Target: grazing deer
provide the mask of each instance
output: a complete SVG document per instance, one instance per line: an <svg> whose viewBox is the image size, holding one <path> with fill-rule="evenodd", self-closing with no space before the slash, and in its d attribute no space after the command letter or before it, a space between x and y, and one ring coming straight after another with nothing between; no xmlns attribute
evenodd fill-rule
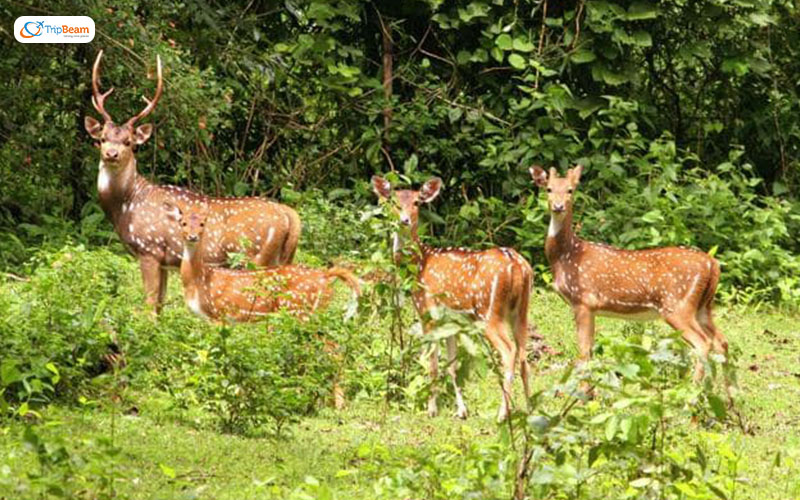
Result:
<svg viewBox="0 0 800 500"><path fill-rule="evenodd" d="M207 219L208 235L205 239L203 253L207 263L225 264L228 252L245 252L256 265L264 266L289 263L293 259L301 229L300 219L294 210L286 206L258 198L212 198L176 186L161 186L150 182L137 172L134 149L147 141L152 132L152 124L134 126L137 122L151 113L161 97L163 88L161 62L157 57L157 88L153 100L146 99L147 107L122 125L116 125L104 107L106 99L114 89L101 93L99 89L99 68L103 52L99 51L92 72L93 105L103 118L103 124L88 115L85 119L85 128L91 137L100 141L101 159L99 166L98 189L100 204L123 243L139 261L148 304L158 313L163 302L167 287L167 269L179 266L183 247L178 228L166 215L162 203L170 197L184 202L203 203L209 207L209 215ZM249 245L243 245L244 240L249 241Z"/></svg>
<svg viewBox="0 0 800 500"><path fill-rule="evenodd" d="M420 243L418 233L418 215L420 204L432 202L440 192L442 181L438 178L429 179L419 191L409 190L393 190L389 182L382 177L374 176L371 184L380 199L391 202L402 224L408 228L407 239L410 235L412 258L418 269L418 286L412 295L414 305L421 319L425 333L431 330L430 311L437 306L469 314L473 319L485 322L485 336L500 355L503 370L502 399L497 420L506 420L511 404L512 384L516 366L519 365L526 398L530 397L529 372L526 351L528 332L527 316L532 280L532 269L526 260L513 249L497 248L480 251L458 248L434 248ZM458 418L466 418L468 413L456 376L456 337L448 337L447 341L448 369L455 391ZM434 385L438 375L438 346L430 355L429 372ZM428 415L438 415L437 392L435 386L428 402ZM394 234L395 259L399 257L404 245L403 236Z"/></svg>
<svg viewBox="0 0 800 500"><path fill-rule="evenodd" d="M209 266L203 254L209 246L203 243L208 236L209 208L202 204L185 204L175 201L165 201L164 210L170 219L179 224L183 247L183 255L180 270L186 304L195 313L212 320L257 321L266 315L283 309L302 318L329 304L333 294L331 283L340 278L356 294L361 294L358 279L346 269L334 268L323 270L290 264L255 270L240 270Z"/></svg>
<svg viewBox="0 0 800 500"><path fill-rule="evenodd" d="M560 177L553 167L548 175L539 165L529 169L536 186L546 187L549 210L551 217L544 250L552 269L555 289L571 306L576 320L580 363L590 358L594 340L596 315L617 317L633 320L648 320L662 318L671 326L682 333L682 337L695 351L699 357L695 365L694 380L699 382L704 376L704 362L712 348L717 352L727 355L728 343L725 336L715 327L712 316L713 301L720 274L719 263L707 254L697 250L673 247L638 250L627 250L581 240L572 230L573 196L582 174L582 165L568 170L566 177Z"/></svg>

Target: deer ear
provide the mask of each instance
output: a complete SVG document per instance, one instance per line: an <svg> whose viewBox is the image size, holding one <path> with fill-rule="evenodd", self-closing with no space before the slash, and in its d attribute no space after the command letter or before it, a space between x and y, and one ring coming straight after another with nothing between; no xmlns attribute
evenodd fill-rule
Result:
<svg viewBox="0 0 800 500"><path fill-rule="evenodd" d="M138 146L146 142L150 137L152 133L153 128L153 124L144 124L137 127L135 131L135 141Z"/></svg>
<svg viewBox="0 0 800 500"><path fill-rule="evenodd" d="M548 175L543 168L537 165L533 165L529 170L531 176L534 182L537 186L544 187L547 185L548 179Z"/></svg>
<svg viewBox="0 0 800 500"><path fill-rule="evenodd" d="M376 175L371 178L372 187L375 192L379 197L387 199L391 197L391 184L387 180L382 177Z"/></svg>
<svg viewBox="0 0 800 500"><path fill-rule="evenodd" d="M425 203L429 203L435 199L439 195L443 182L441 178L437 177L433 177L426 182L420 189L420 201Z"/></svg>
<svg viewBox="0 0 800 500"><path fill-rule="evenodd" d="M86 116L84 120L84 125L86 130L93 139L101 140L102 136L103 126L99 121L94 118L90 116Z"/></svg>
<svg viewBox="0 0 800 500"><path fill-rule="evenodd" d="M583 168L582 165L578 165L572 169L568 170L568 177L570 178L573 188L577 186L580 180Z"/></svg>
<svg viewBox="0 0 800 500"><path fill-rule="evenodd" d="M182 212L179 206L171 200L168 200L163 202L162 206L164 210L166 218L171 221L175 222L179 222L182 216Z"/></svg>

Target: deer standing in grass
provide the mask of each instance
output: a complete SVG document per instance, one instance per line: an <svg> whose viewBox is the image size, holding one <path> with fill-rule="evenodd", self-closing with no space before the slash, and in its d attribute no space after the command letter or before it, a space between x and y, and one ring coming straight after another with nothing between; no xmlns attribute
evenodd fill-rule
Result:
<svg viewBox="0 0 800 500"><path fill-rule="evenodd" d="M166 217L162 202L171 197L187 203L201 203L209 207L207 222L208 234L204 241L204 257L207 263L222 264L226 262L228 252L244 252L259 266L285 264L292 261L301 230L300 218L290 207L259 198L213 198L174 186L161 186L150 182L137 172L135 148L145 143L152 133L152 124L135 126L136 122L152 113L162 94L163 88L161 61L157 59L157 89L152 100L145 99L147 107L122 125L115 124L104 105L113 88L104 93L99 91L99 68L103 52L99 51L92 72L93 105L103 118L103 124L88 115L85 119L85 127L90 136L100 142L101 158L98 177L98 189L100 204L123 243L139 261L148 304L158 313L165 296L167 285L167 269L180 266L183 245L177 225ZM249 245L242 245L243 240L249 241Z"/></svg>
<svg viewBox="0 0 800 500"><path fill-rule="evenodd" d="M442 181L438 178L429 179L419 191L409 190L393 190L389 182L382 177L373 176L372 185L379 198L391 203L401 222L408 230L406 234L394 234L394 252L397 260L407 238L412 240L412 258L418 269L418 286L412 295L414 305L421 319L425 333L431 330L430 310L440 307L469 314L473 319L485 322L485 337L499 353L503 371L502 398L497 420L506 420L511 406L513 382L516 366L519 365L526 398L530 397L529 372L526 350L528 335L527 315L532 282L532 269L526 260L513 249L497 248L479 251L460 248L434 248L421 243L418 234L419 205L432 202L440 192ZM458 418L466 418L468 413L456 375L456 337L447 337L448 370L455 392ZM429 373L434 384L438 376L438 345L430 355ZM434 385L428 404L428 414L433 417L438 414L437 391Z"/></svg>
<svg viewBox="0 0 800 500"><path fill-rule="evenodd" d="M545 245L545 252L552 269L555 289L572 307L577 327L580 363L590 358L594 340L596 315L617 317L633 320L649 320L662 318L671 326L682 333L682 337L694 350L698 356L694 372L694 380L699 382L704 377L704 363L712 349L727 356L728 343L725 337L715 326L712 315L714 297L720 274L719 263L706 253L692 249L672 247L637 250L627 250L581 240L573 231L572 226L574 193L580 181L582 166L568 170L566 177L560 177L553 167L548 174L538 165L529 170L536 185L547 189L550 222Z"/></svg>

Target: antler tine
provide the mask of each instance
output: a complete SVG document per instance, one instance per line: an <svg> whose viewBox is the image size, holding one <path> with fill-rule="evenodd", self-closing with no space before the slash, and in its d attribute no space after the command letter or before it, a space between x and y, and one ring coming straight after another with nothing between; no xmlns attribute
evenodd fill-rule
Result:
<svg viewBox="0 0 800 500"><path fill-rule="evenodd" d="M92 99L92 103L95 108L103 117L106 122L111 122L113 121L109 113L104 108L104 100L112 93L114 89L113 87L105 93L101 93L99 89L99 68L101 60L103 54L103 50L100 50L93 66L92 77L92 86L93 92Z"/></svg>
<svg viewBox="0 0 800 500"><path fill-rule="evenodd" d="M145 95L143 98L147 104L144 110L139 113L128 121L128 125L132 127L135 123L137 121L151 113L155 107L162 94L163 88L162 67L160 57L161 56L157 55L157 88L154 96L152 100L148 99Z"/></svg>

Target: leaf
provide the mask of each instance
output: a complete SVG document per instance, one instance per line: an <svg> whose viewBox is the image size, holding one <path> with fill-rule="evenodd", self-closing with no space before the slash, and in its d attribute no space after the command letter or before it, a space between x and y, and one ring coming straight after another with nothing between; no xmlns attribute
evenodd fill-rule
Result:
<svg viewBox="0 0 800 500"><path fill-rule="evenodd" d="M523 57L518 54L514 53L514 54L509 55L508 60L509 64L516 69L524 69L526 65L526 61Z"/></svg>
<svg viewBox="0 0 800 500"><path fill-rule="evenodd" d="M649 223L654 223L658 221L663 220L663 217L660 210L656 209L648 212L642 216L642 221Z"/></svg>
<svg viewBox="0 0 800 500"><path fill-rule="evenodd" d="M605 436L607 441L613 440L618 428L619 420L617 416L613 415L607 422L605 430Z"/></svg>
<svg viewBox="0 0 800 500"><path fill-rule="evenodd" d="M660 13L658 8L654 3L641 1L639 2L635 2L630 6L626 15L626 19L631 21L638 20L643 20L656 18Z"/></svg>
<svg viewBox="0 0 800 500"><path fill-rule="evenodd" d="M524 52L530 52L534 50L534 45L528 40L519 37L513 39L513 49L517 51Z"/></svg>
<svg viewBox="0 0 800 500"><path fill-rule="evenodd" d="M512 46L512 39L508 34L504 33L500 35L495 39L495 45L502 50L506 51L511 50Z"/></svg>
<svg viewBox="0 0 800 500"><path fill-rule="evenodd" d="M749 71L749 66L745 60L738 58L728 58L723 61L721 67L722 71L728 73L732 73L738 76L742 76L746 75Z"/></svg>
<svg viewBox="0 0 800 500"><path fill-rule="evenodd" d="M0 382L5 386L7 386L22 379L22 375L17 368L16 361L12 360L4 360L0 365Z"/></svg>
<svg viewBox="0 0 800 500"><path fill-rule="evenodd" d="M418 164L418 156L414 153L412 153L411 156L406 159L403 165L403 169L406 174L409 175L416 171Z"/></svg>
<svg viewBox="0 0 800 500"><path fill-rule="evenodd" d="M489 6L482 2L472 2L465 8L459 8L458 13L460 20L465 23L469 23L472 19L480 17L485 17L489 10Z"/></svg>
<svg viewBox="0 0 800 500"><path fill-rule="evenodd" d="M612 415L611 413L600 413L602 414L595 415L590 421L591 424L600 424L608 420Z"/></svg>
<svg viewBox="0 0 800 500"><path fill-rule="evenodd" d="M764 12L754 12L749 15L751 21L757 25L761 27L766 26L770 24L774 24L774 21L770 15Z"/></svg>
<svg viewBox="0 0 800 500"><path fill-rule="evenodd" d="M454 123L460 119L463 114L463 110L461 108L455 107L457 108L451 108L448 112L448 118L450 122L450 123Z"/></svg>
<svg viewBox="0 0 800 500"><path fill-rule="evenodd" d="M578 50L571 54L570 59L573 63L578 64L582 64L591 62L596 60L596 54L590 50L582 49Z"/></svg>
<svg viewBox="0 0 800 500"><path fill-rule="evenodd" d="M648 477L643 477L630 482L629 485L635 488L644 488L651 484L653 481L653 479Z"/></svg>
<svg viewBox="0 0 800 500"><path fill-rule="evenodd" d="M51 381L53 384L57 384L60 380L60 374L58 369L54 363L50 362L48 362L45 366L47 370L51 372L54 375L51 377Z"/></svg>

